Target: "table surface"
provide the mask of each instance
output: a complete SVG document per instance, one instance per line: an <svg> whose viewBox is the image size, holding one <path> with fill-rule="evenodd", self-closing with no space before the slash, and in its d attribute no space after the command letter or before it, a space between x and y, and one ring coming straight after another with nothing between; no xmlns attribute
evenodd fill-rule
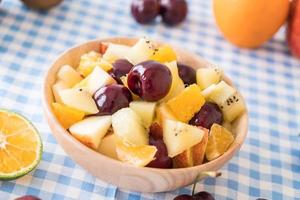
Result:
<svg viewBox="0 0 300 200"><path fill-rule="evenodd" d="M255 199L259 197L276 200L283 199L300 199L300 95L300 61L290 56L284 37L283 29L271 40L255 51L236 48L223 39L215 25L211 7L211 1L189 0L189 14L187 20L180 26L173 28L167 27L158 22L145 26L138 25L129 14L129 7L130 1L118 0L103 1L91 0L66 0L59 6L47 12L38 12L28 9L16 0L4 0L0 6L0 107L17 111L29 118L39 130L44 144L43 159L35 171L15 181L0 182L0 200L12 199L18 196L28 194L36 195L43 199L128 199L132 200L145 199L172 199L180 193L187 193L191 192L191 187L182 188L173 192L151 194L147 193L137 193L121 189L97 179L72 161L65 153L53 137L43 116L41 105L41 87L44 75L51 63L59 53L72 46L90 39L117 36L147 36L181 46L194 52L208 60L223 67L225 72L231 77L246 99L250 117L250 124L247 138L239 153L221 169L223 173L222 177L215 179L208 179L198 184L197 190L205 190L215 195L216 199Z"/></svg>

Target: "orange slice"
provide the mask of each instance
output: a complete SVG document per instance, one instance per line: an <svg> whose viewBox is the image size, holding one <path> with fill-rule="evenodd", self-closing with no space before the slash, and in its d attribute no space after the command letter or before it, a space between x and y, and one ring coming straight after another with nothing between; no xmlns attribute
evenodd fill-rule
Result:
<svg viewBox="0 0 300 200"><path fill-rule="evenodd" d="M4 110L0 110L0 180L10 180L15 179L24 175L28 173L35 168L38 164L41 158L42 150L42 142L40 137L37 131L31 123L26 119L20 115L9 111Z"/></svg>
<svg viewBox="0 0 300 200"><path fill-rule="evenodd" d="M172 48L172 47L168 45L164 45L164 46L159 47L154 53L150 59L153 60L157 61L162 63L169 62L176 60L177 58L176 59L176 54Z"/></svg>
<svg viewBox="0 0 300 200"><path fill-rule="evenodd" d="M132 164L132 165L141 167L145 166L153 160L157 150L155 146L145 145L143 145L137 146L126 143L127 142L117 140L116 145L116 150L119 161L120 160L127 163Z"/></svg>
<svg viewBox="0 0 300 200"><path fill-rule="evenodd" d="M55 114L58 120L64 128L68 129L72 125L80 121L84 118L85 114L84 112L77 110L67 106L63 105L59 103L52 103L52 106Z"/></svg>
<svg viewBox="0 0 300 200"><path fill-rule="evenodd" d="M206 149L206 157L208 161L214 160L226 152L227 150L233 142L234 140L233 134L225 128L220 125L215 123L215 124L212 125L210 132Z"/></svg>

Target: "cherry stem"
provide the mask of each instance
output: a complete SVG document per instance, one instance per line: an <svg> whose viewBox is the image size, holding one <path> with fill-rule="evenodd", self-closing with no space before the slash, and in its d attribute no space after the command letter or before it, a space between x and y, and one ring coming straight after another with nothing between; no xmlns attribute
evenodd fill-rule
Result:
<svg viewBox="0 0 300 200"><path fill-rule="evenodd" d="M192 196L194 196L195 192L196 185L199 181L203 180L208 177L213 177L215 178L221 176L222 174L221 172L211 171L203 171L205 172L200 172L195 179L193 186L192 192Z"/></svg>

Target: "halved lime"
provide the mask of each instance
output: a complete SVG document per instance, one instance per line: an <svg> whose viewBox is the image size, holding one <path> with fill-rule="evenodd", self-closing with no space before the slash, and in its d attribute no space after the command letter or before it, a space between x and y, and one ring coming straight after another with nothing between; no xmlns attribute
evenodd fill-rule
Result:
<svg viewBox="0 0 300 200"><path fill-rule="evenodd" d="M41 159L42 151L43 148L41 139L39 134L35 127L24 117L16 113L6 110L0 109L0 180L12 180L27 174L35 168L38 164Z"/></svg>

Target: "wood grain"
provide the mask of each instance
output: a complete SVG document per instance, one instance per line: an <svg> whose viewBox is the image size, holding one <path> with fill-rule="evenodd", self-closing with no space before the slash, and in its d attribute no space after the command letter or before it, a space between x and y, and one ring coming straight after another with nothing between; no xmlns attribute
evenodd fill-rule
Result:
<svg viewBox="0 0 300 200"><path fill-rule="evenodd" d="M74 161L95 176L102 180L122 188L140 192L160 192L173 190L191 184L197 176L199 172L204 171L220 169L223 165L229 161L240 148L244 141L247 133L248 125L248 113L246 112L233 122L233 130L236 134L235 140L227 152L218 158L210 162L195 167L172 169L159 169L143 167L135 167L110 158L90 149L71 136L58 122L53 113L51 106L53 99L51 88L55 81L55 74L62 65L67 64L73 66L77 66L81 55L92 50L98 50L102 41L111 42L121 44L132 45L138 40L133 38L111 38L107 39L90 41L72 48L61 54L51 66L44 79L43 92L43 107L46 118L54 136L65 151ZM181 48L175 47L179 62L185 63L195 68L208 67L209 63L203 59ZM229 78L225 77L224 79L227 83L232 84Z"/></svg>

